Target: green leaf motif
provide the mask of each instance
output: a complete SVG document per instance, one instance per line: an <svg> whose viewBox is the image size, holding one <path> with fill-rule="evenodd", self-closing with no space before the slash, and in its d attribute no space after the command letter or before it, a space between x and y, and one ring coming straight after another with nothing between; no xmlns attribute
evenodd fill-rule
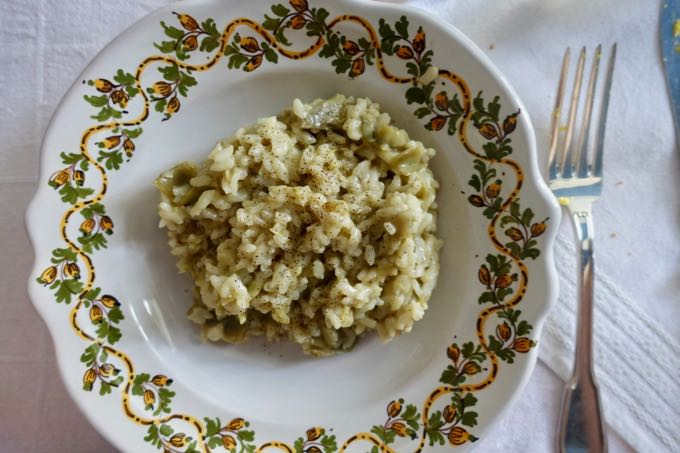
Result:
<svg viewBox="0 0 680 453"><path fill-rule="evenodd" d="M112 345L116 343L122 336L121 332L118 328L113 325L113 321L109 320L103 319L98 325L96 332L97 337L103 339ZM116 310L120 311L119 309L115 308L111 311Z"/></svg>
<svg viewBox="0 0 680 453"><path fill-rule="evenodd" d="M208 18L200 24L204 32L208 33L212 38L220 38L221 34L218 30L215 22L212 18Z"/></svg>
<svg viewBox="0 0 680 453"><path fill-rule="evenodd" d="M295 453L303 453L304 440L301 436L294 441L294 445L293 445Z"/></svg>
<svg viewBox="0 0 680 453"><path fill-rule="evenodd" d="M523 320L517 325L516 332L517 330L517 335L522 336L527 335L533 330L533 326L525 320Z"/></svg>
<svg viewBox="0 0 680 453"><path fill-rule="evenodd" d="M395 29L398 34L403 38L408 38L409 35L408 30L409 23L406 16L401 16L399 20L395 23Z"/></svg>
<svg viewBox="0 0 680 453"><path fill-rule="evenodd" d="M251 442L253 441L255 436L254 431L248 430L242 430L238 431L237 435L242 441L247 442Z"/></svg>
<svg viewBox="0 0 680 453"><path fill-rule="evenodd" d="M180 29L176 28L177 27L167 25L164 21L161 21L160 24L164 31L167 36L176 40L180 39L184 36L184 32Z"/></svg>
<svg viewBox="0 0 680 453"><path fill-rule="evenodd" d="M290 11L288 8L281 4L274 4L276 5L272 5L271 9L274 14L280 17L284 17L290 13Z"/></svg>
<svg viewBox="0 0 680 453"><path fill-rule="evenodd" d="M82 171L87 171L89 168L89 163L87 159L85 159L84 155L79 153L69 153L61 152L60 157L62 158L62 162L67 165L79 165Z"/></svg>
<svg viewBox="0 0 680 453"><path fill-rule="evenodd" d="M264 55L267 61L268 61L275 64L278 62L278 55L274 49L270 48L265 51Z"/></svg>
<svg viewBox="0 0 680 453"><path fill-rule="evenodd" d="M143 130L142 128L134 128L132 129L123 129L123 132L128 138L133 139L137 138L142 134Z"/></svg>
<svg viewBox="0 0 680 453"><path fill-rule="evenodd" d="M103 205L99 203L93 203L84 208L80 211L81 215L86 219L90 219L95 214L101 215L105 215L105 209Z"/></svg>
<svg viewBox="0 0 680 453"><path fill-rule="evenodd" d="M137 82L136 81L135 77L131 74L126 72L119 68L114 77L114 81L120 84L125 85L133 85Z"/></svg>
<svg viewBox="0 0 680 453"><path fill-rule="evenodd" d="M173 428L169 425L165 424L162 424L160 427L160 434L165 437L171 436L174 432Z"/></svg>
<svg viewBox="0 0 680 453"><path fill-rule="evenodd" d="M172 65L160 67L159 66L158 71L163 75L164 79L170 82L174 82L178 80L180 76L179 66L172 64Z"/></svg>
<svg viewBox="0 0 680 453"><path fill-rule="evenodd" d="M416 103L421 104L425 103L428 99L425 91L419 86L413 86L406 91L406 98L408 104Z"/></svg>
<svg viewBox="0 0 680 453"><path fill-rule="evenodd" d="M81 199L87 198L94 193L94 190L84 187L80 187L72 185L69 181L61 187L59 191L62 201L71 204L75 204Z"/></svg>
<svg viewBox="0 0 680 453"><path fill-rule="evenodd" d="M105 235L100 232L97 233L86 235L81 236L77 239L81 246L82 250L89 254L93 253L94 251L106 248L108 244L108 242Z"/></svg>
<svg viewBox="0 0 680 453"><path fill-rule="evenodd" d="M154 43L154 46L158 49L163 53L173 53L175 50L175 42L171 41L163 41L159 44L160 43Z"/></svg>
<svg viewBox="0 0 680 453"><path fill-rule="evenodd" d="M94 96L84 95L84 99L93 106L96 107L103 107L107 105L108 105L108 96L106 95Z"/></svg>
<svg viewBox="0 0 680 453"><path fill-rule="evenodd" d="M109 170L119 170L123 163L123 155L122 151L118 150L112 151L100 151L99 156L97 160L104 163L105 168Z"/></svg>
<svg viewBox="0 0 680 453"><path fill-rule="evenodd" d="M337 447L336 436L334 435L324 435L321 439L321 443L324 448L324 452L327 453L332 453L337 451Z"/></svg>
<svg viewBox="0 0 680 453"><path fill-rule="evenodd" d="M163 445L161 440L159 436L159 430L157 425L153 424L149 426L147 434L144 438L145 441L151 444L160 449Z"/></svg>
<svg viewBox="0 0 680 453"><path fill-rule="evenodd" d="M57 303L63 302L69 305L72 301L73 296L77 295L82 291L83 285L79 280L73 279L67 279L60 281L57 291L55 293Z"/></svg>
<svg viewBox="0 0 680 453"><path fill-rule="evenodd" d="M171 405L172 399L175 395L175 392L172 391L165 387L162 387L158 389L159 400L160 399L159 403L154 411L154 415L159 415L162 413L169 413L171 410Z"/></svg>
<svg viewBox="0 0 680 453"><path fill-rule="evenodd" d="M385 444L389 444L393 443L395 439L395 435L394 431L385 429L384 427L379 425L375 425L371 430L372 433L376 434Z"/></svg>
<svg viewBox="0 0 680 453"><path fill-rule="evenodd" d="M60 248L52 251L53 258L50 260L55 264L61 263L67 261L73 262L77 260L77 256L76 252L69 248Z"/></svg>
<svg viewBox="0 0 680 453"><path fill-rule="evenodd" d="M211 52L220 46L220 42L212 36L208 36L203 38L200 45L199 50L206 52Z"/></svg>
<svg viewBox="0 0 680 453"><path fill-rule="evenodd" d="M92 367L94 364L101 350L101 345L97 343L94 343L87 347L81 356L79 360L88 367Z"/></svg>

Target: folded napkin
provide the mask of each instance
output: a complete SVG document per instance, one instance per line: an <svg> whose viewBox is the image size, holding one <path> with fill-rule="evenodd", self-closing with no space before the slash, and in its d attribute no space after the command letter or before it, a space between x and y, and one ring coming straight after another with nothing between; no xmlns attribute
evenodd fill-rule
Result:
<svg viewBox="0 0 680 453"><path fill-rule="evenodd" d="M678 235L680 212L680 192L674 182L680 180L680 156L675 145L671 117L658 49L658 16L661 2L642 2L635 0L553 0L549 2L542 0L410 0L408 4L426 9L457 26L484 50L504 74L523 100L536 129L540 161L545 165L550 115L565 46L577 49L584 44L592 50L600 41L606 47L617 40L619 49L608 121L605 160L605 187L601 201L595 205L596 241L595 366L607 422L636 450L653 452L680 451L680 350L679 339L680 296L680 241ZM572 229L565 216L556 246L555 255L561 284L559 300L547 319L540 343L539 358L565 380L571 373L576 322L577 278L576 252Z"/></svg>

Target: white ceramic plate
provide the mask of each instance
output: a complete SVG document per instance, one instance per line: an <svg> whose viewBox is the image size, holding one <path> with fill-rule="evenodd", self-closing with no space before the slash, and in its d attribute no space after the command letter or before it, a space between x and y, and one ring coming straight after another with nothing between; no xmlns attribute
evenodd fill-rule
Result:
<svg viewBox="0 0 680 453"><path fill-rule="evenodd" d="M473 446L527 381L536 359L535 347L541 323L557 290L550 249L560 212L539 176L532 127L518 99L484 55L458 31L423 11L363 1L296 0L287 3L206 0L185 2L155 12L128 29L97 56L66 95L52 121L43 143L40 187L28 211L27 222L37 258L29 289L33 301L52 333L63 378L69 392L96 428L120 449L134 452L163 450L171 452L279 449L283 451L404 451ZM216 142L239 127L289 106L293 98L329 97L337 92L373 98L414 137L439 150L432 167L441 183L439 233L444 241L439 282L426 315L410 332L385 345L373 336L362 339L354 351L326 359L305 358L294 346L253 341L241 346L202 344L196 327L184 316L190 302L188 277L178 275L163 232L157 228L155 176L180 160L203 160ZM150 93L158 80L169 84Z"/></svg>

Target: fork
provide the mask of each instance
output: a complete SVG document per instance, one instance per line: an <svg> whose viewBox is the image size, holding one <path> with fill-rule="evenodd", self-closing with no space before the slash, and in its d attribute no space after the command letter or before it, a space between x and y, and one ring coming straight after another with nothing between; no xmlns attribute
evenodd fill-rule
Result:
<svg viewBox="0 0 680 453"><path fill-rule="evenodd" d="M592 341L593 303L593 279L594 275L592 203L598 199L602 191L603 171L603 147L607 112L616 52L616 43L611 50L604 82L604 88L600 98L600 110L591 148L591 125L593 121L593 110L602 46L598 46L594 55L585 98L585 105L578 140L574 142L577 114L586 61L586 48L582 47L578 59L566 127L561 125L560 114L564 97L571 50L565 51L552 122L549 155L549 186L561 205L565 206L571 215L579 245L579 297L575 359L572 375L565 387L561 413L557 448L559 452L607 452L607 447L599 395L593 371Z"/></svg>

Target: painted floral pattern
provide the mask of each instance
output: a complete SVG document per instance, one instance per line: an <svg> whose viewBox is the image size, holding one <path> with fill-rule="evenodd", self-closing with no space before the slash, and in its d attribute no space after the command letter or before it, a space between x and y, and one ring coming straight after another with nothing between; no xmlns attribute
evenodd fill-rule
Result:
<svg viewBox="0 0 680 453"><path fill-rule="evenodd" d="M250 453L270 448L288 452L309 453L344 451L352 444L363 443L371 453L394 452L392 445L409 441L416 452L435 445L457 446L476 441L478 392L494 383L502 361L509 364L536 345L530 335L534 327L524 319L518 307L528 287L527 261L540 257L540 237L546 230L549 219L537 219L531 208L522 206L520 194L524 176L521 166L512 159L512 137L520 111L504 111L498 96L487 100L480 91L473 97L466 81L449 70L433 67L434 51L428 47L427 31L402 16L393 24L380 18L377 27L358 15L342 15L332 18L328 10L311 6L307 0L291 0L286 4L274 4L261 22L246 18L237 18L222 28L211 18L200 20L179 11L160 23L164 38L153 45L162 53L143 60L137 68L118 69L114 74L83 82L88 91L84 96L96 123L83 133L79 151L61 151L62 164L46 181L68 207L62 219L60 229L65 245L53 250L51 261L35 280L53 293L55 302L70 305L73 331L87 343L80 359L83 365L83 391L121 394L125 414L134 422L148 427L144 439L151 448L173 453L225 451ZM180 112L183 100L199 82L197 75L225 60L227 69L251 72L285 58L295 60L315 56L327 60L336 73L356 79L373 66L386 82L404 85L404 100L429 132L446 134L459 141L472 158L473 172L468 182L467 201L480 212L495 252L481 258L476 277L480 290L476 337L465 341L456 339L443 351L448 362L433 390L417 405L398 398L386 404L384 421L346 439L338 439L329 428L313 427L292 441L256 442L256 430L243 417L224 422L218 417L199 417L175 412L171 377L137 370L131 357L114 347L123 334L120 325L124 318L120 300L96 285L91 255L104 250L115 236L115 221L107 214L104 201L108 183L108 172L121 170L125 163L133 159L144 121L154 114L165 122ZM351 22L362 27L364 37L349 37L338 31L338 23ZM142 86L141 75L155 68L156 78L147 86ZM301 51L291 50L292 43L304 39L311 43ZM131 119L128 108L137 102L143 113ZM467 134L475 134L483 143L480 150L471 144ZM386 60L402 66L398 75L386 67ZM69 223L78 225L76 238L66 230ZM194 63L196 55L203 55L202 63Z"/></svg>

